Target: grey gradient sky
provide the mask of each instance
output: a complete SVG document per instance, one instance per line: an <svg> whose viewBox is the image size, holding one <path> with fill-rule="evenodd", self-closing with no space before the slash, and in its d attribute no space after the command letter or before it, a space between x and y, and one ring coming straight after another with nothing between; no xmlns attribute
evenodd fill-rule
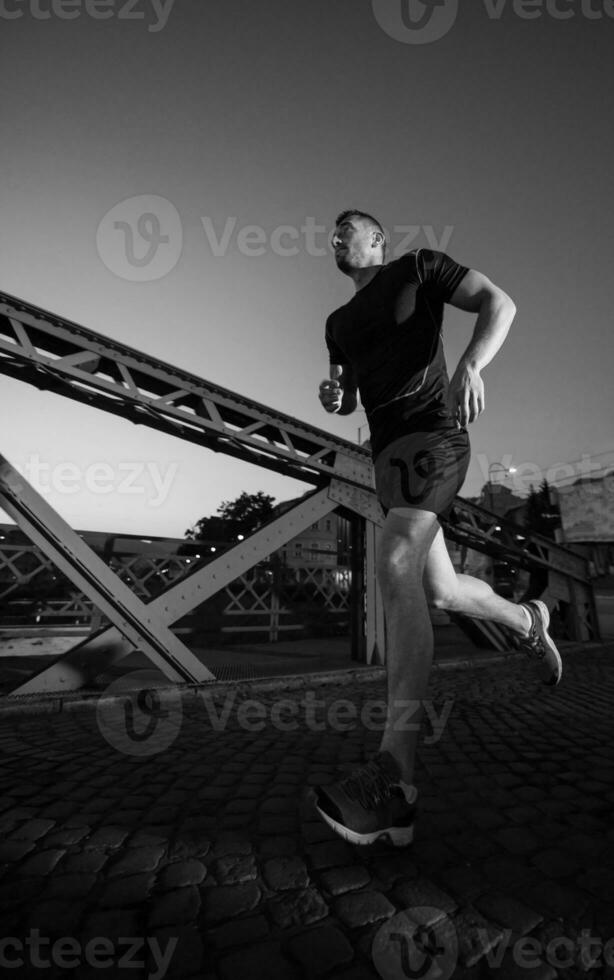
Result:
<svg viewBox="0 0 614 980"><path fill-rule="evenodd" d="M438 245L459 262L480 270L511 294L519 311L502 351L484 371L486 411L469 429L474 457L462 493L478 493L491 462L532 465L553 478L552 464L612 456L614 351L612 328L613 19L604 0L543 4L536 19L524 19L517 4L466 0L449 31L434 43L406 44L381 28L370 0L271 0L250 4L227 0L176 0L163 30L149 30L156 20L151 0L138 0L143 19L123 20L119 1L110 20L92 20L83 3L75 20L39 19L32 0L5 0L2 9L24 13L2 23L3 131L0 159L2 289L294 416L354 440L366 416L330 417L317 403L317 385L328 369L323 334L326 315L353 296L353 284L338 272L326 244L338 211L350 206L375 212L391 234L392 252L402 246L404 225L418 227L407 247ZM34 459L44 467L45 496L73 527L181 536L189 525L243 491L263 490L282 500L308 487L0 376L1 452L28 473ZM120 201L151 194L170 201L180 218L183 240L169 236L174 266L158 280L135 282L123 276L126 237L104 218ZM443 330L450 375L471 336L475 318L448 307ZM250 224L262 227L268 240L261 255L248 254L236 234ZM87 487L88 466L107 463L114 474L105 493ZM297 229L293 255L283 255L269 237L282 225ZM127 465L146 466L129 493L118 489ZM62 490L57 467L68 461L83 475ZM327 230L315 237L318 255L301 230L310 219ZM403 0L375 0L393 21ZM223 254L214 254L225 227L232 233ZM150 469L169 484L156 491ZM135 235L134 251L142 256L148 247ZM130 204L123 206L125 221L135 219ZM574 15L565 21L554 14L565 8ZM162 210L161 233L170 219Z"/></svg>

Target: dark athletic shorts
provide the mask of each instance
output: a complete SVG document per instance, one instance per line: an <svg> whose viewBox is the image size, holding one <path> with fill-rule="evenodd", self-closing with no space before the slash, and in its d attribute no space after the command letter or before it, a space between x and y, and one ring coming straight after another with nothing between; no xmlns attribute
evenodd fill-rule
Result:
<svg viewBox="0 0 614 980"><path fill-rule="evenodd" d="M463 428L409 433L401 436L382 449L374 461L376 493L385 513L394 508L416 508L430 511L444 518L448 518L455 498L465 479L470 460L470 445L467 430Z"/></svg>

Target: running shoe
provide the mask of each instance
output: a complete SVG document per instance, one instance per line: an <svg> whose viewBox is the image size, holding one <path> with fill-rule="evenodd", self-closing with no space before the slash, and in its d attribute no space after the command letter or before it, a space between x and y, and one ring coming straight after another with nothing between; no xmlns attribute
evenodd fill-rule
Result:
<svg viewBox="0 0 614 980"><path fill-rule="evenodd" d="M381 838L396 846L405 846L411 843L413 838L417 791L413 786L404 789L401 783L401 774L397 762L389 751L380 751L366 764L339 781L328 785L315 787L315 808L322 819L338 834L352 844L363 845L371 844Z"/></svg>
<svg viewBox="0 0 614 980"><path fill-rule="evenodd" d="M519 604L529 612L532 623L528 637L518 638L518 647L525 652L529 658L535 662L543 683L549 686L554 686L559 683L562 673L562 661L558 650L548 632L550 617L549 611L545 603L539 600L531 600Z"/></svg>

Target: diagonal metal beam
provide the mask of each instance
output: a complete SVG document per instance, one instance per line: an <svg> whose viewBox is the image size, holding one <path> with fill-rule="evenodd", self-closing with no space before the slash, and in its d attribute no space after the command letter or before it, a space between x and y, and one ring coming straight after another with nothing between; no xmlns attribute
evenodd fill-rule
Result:
<svg viewBox="0 0 614 980"><path fill-rule="evenodd" d="M373 489L369 450L231 391L5 293L0 293L0 372L10 376L176 436L315 485L336 478L369 492ZM459 523L448 522L444 527L451 538L471 545L474 549L514 560L519 566L552 568L586 583L589 579L587 562L581 556L539 535L527 535L520 546L516 526L477 506L457 497L454 510ZM494 526L502 527L495 541Z"/></svg>
<svg viewBox="0 0 614 980"><path fill-rule="evenodd" d="M30 538L78 588L96 604L132 646L143 651L154 664L173 682L208 680L214 678L212 674L172 632L157 613L138 599L134 594L4 457L0 455L0 504Z"/></svg>
<svg viewBox="0 0 614 980"><path fill-rule="evenodd" d="M329 495L327 487L302 501L203 568L196 570L146 605L147 613L158 618L166 628L233 581L258 562L266 558L316 521L333 511L337 504ZM68 650L51 665L34 675L11 692L13 696L61 690L77 690L93 680L98 674L116 664L133 649L118 626L105 627ZM214 676L208 672L208 679Z"/></svg>

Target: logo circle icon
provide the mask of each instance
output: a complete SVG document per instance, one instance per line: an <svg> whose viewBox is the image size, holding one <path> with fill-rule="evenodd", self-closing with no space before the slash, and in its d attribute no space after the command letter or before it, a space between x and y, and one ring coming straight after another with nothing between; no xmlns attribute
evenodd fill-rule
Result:
<svg viewBox="0 0 614 980"><path fill-rule="evenodd" d="M139 670L117 678L101 693L96 709L96 719L99 731L108 743L122 754L137 757L148 757L165 751L179 735L182 719L182 703L180 691L169 687L159 689L160 677L155 671Z"/></svg>
<svg viewBox="0 0 614 980"><path fill-rule="evenodd" d="M119 278L133 282L148 282L161 279L173 270L181 257L183 245L183 232L181 218L175 206L168 199L155 195L141 195L128 198L114 205L104 216L98 225L96 243L99 256L106 267Z"/></svg>
<svg viewBox="0 0 614 980"><path fill-rule="evenodd" d="M371 951L374 964L383 980L449 980L455 970L458 959L458 942L456 930L450 918L441 910L427 905L404 910L385 922L375 935Z"/></svg>
<svg viewBox="0 0 614 980"><path fill-rule="evenodd" d="M405 44L426 44L435 42L445 36L454 25L458 12L458 0L372 0L372 7L375 18L380 27L393 39Z"/></svg>

